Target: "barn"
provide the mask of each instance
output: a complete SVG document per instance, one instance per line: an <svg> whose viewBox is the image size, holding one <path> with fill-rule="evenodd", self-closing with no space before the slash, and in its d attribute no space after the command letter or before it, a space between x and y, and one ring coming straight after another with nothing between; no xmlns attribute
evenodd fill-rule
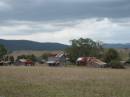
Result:
<svg viewBox="0 0 130 97"><path fill-rule="evenodd" d="M20 59L16 61L15 64L15 65L20 66L34 66L34 63L30 60L22 59Z"/></svg>
<svg viewBox="0 0 130 97"><path fill-rule="evenodd" d="M104 62L100 60L95 57L80 57L76 60L76 64L81 65L79 66L84 66L91 67L100 68L105 67L107 63Z"/></svg>
<svg viewBox="0 0 130 97"><path fill-rule="evenodd" d="M48 58L47 64L50 66L63 66L66 62L66 57L64 53L61 53L57 54L57 55L53 57L53 56Z"/></svg>

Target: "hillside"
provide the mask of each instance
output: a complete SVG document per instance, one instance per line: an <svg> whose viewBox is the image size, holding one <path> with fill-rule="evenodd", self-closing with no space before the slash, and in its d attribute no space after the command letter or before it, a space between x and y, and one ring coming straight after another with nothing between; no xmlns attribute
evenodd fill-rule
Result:
<svg viewBox="0 0 130 97"><path fill-rule="evenodd" d="M8 49L12 51L25 50L36 50L34 51L38 50L36 51L41 50L62 50L68 47L68 45L57 43L48 43L50 42L46 43L42 43L33 41L25 40L6 40L0 39L0 44L2 44ZM105 48L130 48L130 43L124 44L114 44L110 43L112 44L108 43L106 43L102 46Z"/></svg>
<svg viewBox="0 0 130 97"><path fill-rule="evenodd" d="M109 43L107 43L103 45L103 47L108 48L130 48L130 43L122 44L119 43L115 44Z"/></svg>
<svg viewBox="0 0 130 97"><path fill-rule="evenodd" d="M0 44L2 44L8 49L12 51L19 50L62 50L68 47L68 46L63 44L57 43L43 43L31 41L25 40L6 40L0 39Z"/></svg>

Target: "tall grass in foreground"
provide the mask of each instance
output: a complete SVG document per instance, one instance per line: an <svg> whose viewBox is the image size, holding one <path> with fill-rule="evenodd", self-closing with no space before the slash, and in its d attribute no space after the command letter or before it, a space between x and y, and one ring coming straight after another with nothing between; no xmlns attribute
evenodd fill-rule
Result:
<svg viewBox="0 0 130 97"><path fill-rule="evenodd" d="M3 97L130 97L130 69L121 70L109 69L100 69L77 67L65 67L59 68L39 67L0 67L0 96Z"/></svg>

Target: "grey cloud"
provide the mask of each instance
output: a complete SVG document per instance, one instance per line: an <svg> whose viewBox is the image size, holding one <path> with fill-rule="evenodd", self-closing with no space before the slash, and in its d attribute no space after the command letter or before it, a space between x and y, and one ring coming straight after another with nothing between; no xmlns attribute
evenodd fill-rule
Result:
<svg viewBox="0 0 130 97"><path fill-rule="evenodd" d="M24 21L22 20L29 21L44 21L63 20L69 20L87 18L93 18L97 17L102 18L100 17L117 18L125 18L130 17L130 12L129 14L130 6L130 1L128 0L107 0L69 0L65 1L65 0L28 0L5 0L6 3L11 4L9 5L13 7L12 8L10 11L4 11L0 12L0 19L3 20L19 20ZM81 2L76 2L79 1Z"/></svg>
<svg viewBox="0 0 130 97"><path fill-rule="evenodd" d="M47 33L60 31L67 27L72 27L76 25L79 21L71 22L64 22L66 21L62 22L50 22L52 23L44 22L36 22L32 21L34 22L24 21L5 21L7 22L2 22L4 23L0 24L0 35L30 35L36 33L43 33L41 32Z"/></svg>
<svg viewBox="0 0 130 97"><path fill-rule="evenodd" d="M121 24L121 27L128 26L129 26L130 16L129 9L130 11L130 0L1 0L4 4L9 6L7 11L7 7L3 7L2 11L0 11L0 35L31 35L35 33L52 33L59 32L63 30L68 27L75 28L75 25L80 24L81 21L85 19L93 18L97 18L96 22L97 21L102 21L105 17L109 18L113 22L117 22ZM126 30L126 28L120 30L122 31L122 32ZM3 31L1 27L6 27ZM114 30L115 31L110 31L112 32L116 31ZM128 28L127 31L129 30Z"/></svg>

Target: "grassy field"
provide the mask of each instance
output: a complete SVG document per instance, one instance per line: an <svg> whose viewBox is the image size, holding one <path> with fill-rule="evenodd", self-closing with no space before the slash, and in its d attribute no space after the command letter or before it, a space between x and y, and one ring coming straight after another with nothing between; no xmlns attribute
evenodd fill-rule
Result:
<svg viewBox="0 0 130 97"><path fill-rule="evenodd" d="M62 68L56 67L51 67L53 68L47 67L0 67L0 97L130 97L130 69L121 70L109 69L96 69L92 68L74 67L60 67Z"/></svg>

